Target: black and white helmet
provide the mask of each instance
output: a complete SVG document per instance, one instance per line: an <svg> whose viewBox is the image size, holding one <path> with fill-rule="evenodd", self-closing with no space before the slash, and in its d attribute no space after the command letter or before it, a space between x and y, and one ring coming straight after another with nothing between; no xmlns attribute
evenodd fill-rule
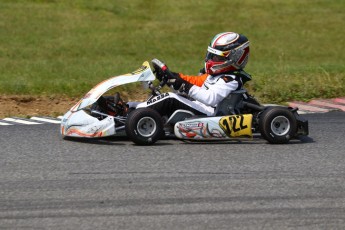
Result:
<svg viewBox="0 0 345 230"><path fill-rule="evenodd" d="M246 65L249 57L249 41L246 36L237 33L231 32L225 32L216 35L212 40L208 47L206 56L205 61L205 69L206 73L211 74L218 74L227 72L237 70L243 69Z"/></svg>

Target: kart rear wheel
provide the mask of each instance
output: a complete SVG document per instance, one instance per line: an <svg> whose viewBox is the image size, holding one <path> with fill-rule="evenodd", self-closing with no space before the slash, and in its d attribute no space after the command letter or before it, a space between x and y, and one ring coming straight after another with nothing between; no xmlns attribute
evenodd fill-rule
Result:
<svg viewBox="0 0 345 230"><path fill-rule="evenodd" d="M297 127L297 122L295 117L291 111L287 108L281 107L270 107L263 111L259 118L259 129L262 136L265 139L270 143L275 144L282 144L287 143L296 135Z"/></svg>
<svg viewBox="0 0 345 230"><path fill-rule="evenodd" d="M128 116L126 120L125 129L127 136L135 143L139 145L151 145L161 138L164 137L164 133L163 128L164 126L162 118L158 112L152 109L148 108L140 108L132 111Z"/></svg>

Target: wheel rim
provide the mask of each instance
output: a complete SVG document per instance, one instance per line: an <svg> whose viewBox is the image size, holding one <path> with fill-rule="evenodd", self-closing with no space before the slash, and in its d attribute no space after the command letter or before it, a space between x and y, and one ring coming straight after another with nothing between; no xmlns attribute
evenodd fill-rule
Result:
<svg viewBox="0 0 345 230"><path fill-rule="evenodd" d="M154 119L150 117L143 117L138 121L137 128L138 133L142 136L147 137L151 136L156 130L156 123Z"/></svg>
<svg viewBox="0 0 345 230"><path fill-rule="evenodd" d="M274 134L278 136L282 136L287 134L289 132L290 128L290 122L288 118L284 116L278 116L274 118L271 123L271 129Z"/></svg>

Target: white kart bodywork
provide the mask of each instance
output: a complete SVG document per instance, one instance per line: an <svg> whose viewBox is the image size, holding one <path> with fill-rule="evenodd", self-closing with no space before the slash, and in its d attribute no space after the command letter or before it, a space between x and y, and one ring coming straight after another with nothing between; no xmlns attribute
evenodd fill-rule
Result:
<svg viewBox="0 0 345 230"><path fill-rule="evenodd" d="M139 82L147 82L155 80L155 76L152 71L148 62L146 60L141 67L137 70L131 73L123 75L116 76L108 79L100 83L93 88L75 105L63 116L61 123L61 136L82 137L90 137L88 138L111 136L116 134L117 127L115 125L114 117L109 115L104 119L100 120L88 114L87 109L93 104L105 93L111 89L118 86L130 83Z"/></svg>
<svg viewBox="0 0 345 230"><path fill-rule="evenodd" d="M176 137L180 139L199 140L224 139L244 137L252 137L252 114L245 114L243 115L229 115L225 116L205 117L184 120L177 122L174 126L174 133Z"/></svg>

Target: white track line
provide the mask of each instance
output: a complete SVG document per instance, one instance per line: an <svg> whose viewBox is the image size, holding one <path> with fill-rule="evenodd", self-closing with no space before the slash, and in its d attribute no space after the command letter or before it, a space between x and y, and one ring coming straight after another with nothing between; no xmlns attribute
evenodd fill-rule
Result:
<svg viewBox="0 0 345 230"><path fill-rule="evenodd" d="M62 123L61 122L60 120L56 120L44 118L38 117L32 117L29 119L40 121L51 123L58 124Z"/></svg>
<svg viewBox="0 0 345 230"><path fill-rule="evenodd" d="M4 125L2 126L9 125L14 125L12 124L0 122L0 125Z"/></svg>
<svg viewBox="0 0 345 230"><path fill-rule="evenodd" d="M18 123L31 125L32 124L43 124L41 123L33 122L19 119L9 118L5 118L2 120L14 122Z"/></svg>

